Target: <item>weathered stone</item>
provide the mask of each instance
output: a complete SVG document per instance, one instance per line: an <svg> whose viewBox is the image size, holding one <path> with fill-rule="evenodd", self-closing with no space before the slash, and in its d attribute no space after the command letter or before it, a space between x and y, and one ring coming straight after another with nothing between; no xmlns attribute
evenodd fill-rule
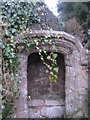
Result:
<svg viewBox="0 0 90 120"><path fill-rule="evenodd" d="M38 53L34 54L36 53L32 54L33 55L29 56L28 63L28 71L27 69L28 76L27 74L28 82L28 93L31 97L31 99L45 99L43 98L52 99L57 99L55 100L63 98L64 100L65 93L64 88L65 90L64 85L65 87L64 81L65 83L65 78L64 69L65 71L64 64L64 56L62 54L58 54L57 61L59 67L60 67L58 75L58 78L56 83L52 83L52 85L49 81L49 74L46 73L47 67L44 65L43 65L42 61L41 61L39 56ZM45 59L46 62L48 62L45 57L47 56L43 55ZM50 61L49 64L51 64ZM35 58L37 59L34 59Z"/></svg>
<svg viewBox="0 0 90 120"><path fill-rule="evenodd" d="M84 108L84 110L81 110L81 114L80 112L77 117L83 117L83 115L87 116L87 99L88 79L88 75L86 71L87 70L86 66L87 62L86 58L85 51L79 39L75 38L75 37L64 32L54 31L41 30L35 31L35 30L25 34L26 38L29 37L37 39L42 36L49 35L51 36L52 41L56 42L57 53L59 54L63 54L64 58L64 62L60 62L60 74L59 79L62 81L58 81L55 85L48 82L48 75L45 75L45 67L39 62L39 66L38 64L37 59L36 55L32 60L28 58L33 54L35 54L39 51L35 50L37 49L31 48L29 53L25 52L22 48L22 51L19 51L20 65L22 69L23 70L20 70L22 78L20 87L21 93L20 98L17 104L21 102L19 101L22 101L22 103L23 107L17 107L19 112L16 113L16 115L20 113L22 113L22 115L24 111L28 111L28 116L25 117L34 118L38 118L49 117L54 118L59 117L59 118L66 113L67 116L70 115L75 118L74 113L79 109ZM27 79L27 59L31 60L32 65L29 70L31 70L29 76L30 74L30 79ZM47 44L47 45L40 46L43 51L44 47L46 48L47 52L55 52L55 50L51 46ZM18 43L23 41L24 36L21 33L20 35L16 37ZM31 103L33 104L32 109L30 103L27 104L27 97L29 94L31 97ZM26 103L21 100L23 95L25 97ZM44 99L42 101L44 100L44 104L38 100ZM65 102L65 106L61 104L63 104L62 101L64 101ZM22 118L21 114L20 114L18 118ZM37 63L34 67L35 60ZM59 102L61 103L59 104L58 102L59 100L63 100ZM61 36L58 39L57 36ZM29 39L30 43L32 39ZM64 69L64 64L65 66L65 72ZM64 94L61 94L65 92L65 97ZM65 79L64 77L63 79L64 75L65 73ZM47 100L51 100L51 102L49 101ZM28 83L29 80L29 85Z"/></svg>
<svg viewBox="0 0 90 120"><path fill-rule="evenodd" d="M65 111L64 107L58 106L60 107L55 106L57 107L48 107L41 109L41 115L42 117L53 118L60 118L64 115L63 114Z"/></svg>
<svg viewBox="0 0 90 120"><path fill-rule="evenodd" d="M29 109L28 112L28 117L31 118L40 118L41 114L40 115L40 110L38 109Z"/></svg>
<svg viewBox="0 0 90 120"><path fill-rule="evenodd" d="M15 118L25 118L25 120L27 120L28 119L28 114L26 109L25 111L19 112L18 112L10 117L12 118L10 119ZM26 119L26 118L27 118L27 119Z"/></svg>
<svg viewBox="0 0 90 120"><path fill-rule="evenodd" d="M29 107L32 106L30 107L40 106L44 106L45 104L44 100L40 99L42 100L38 99L40 100L36 99L33 99L35 100L28 101L28 105Z"/></svg>
<svg viewBox="0 0 90 120"><path fill-rule="evenodd" d="M65 105L64 100L45 100L45 105L48 106L64 106Z"/></svg>

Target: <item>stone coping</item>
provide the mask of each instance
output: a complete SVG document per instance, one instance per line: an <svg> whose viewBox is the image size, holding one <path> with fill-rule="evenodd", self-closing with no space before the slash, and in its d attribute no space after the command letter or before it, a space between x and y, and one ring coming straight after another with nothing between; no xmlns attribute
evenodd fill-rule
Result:
<svg viewBox="0 0 90 120"><path fill-rule="evenodd" d="M26 33L25 34L24 36L23 33L18 34L20 35L15 36L15 39L19 41L23 39L23 38L34 37L39 38L37 37L45 36L49 36L53 38L59 38L57 39L62 38L63 38L72 42L75 42L76 40L77 39L73 36L67 33L62 31L58 31L46 30L32 30Z"/></svg>

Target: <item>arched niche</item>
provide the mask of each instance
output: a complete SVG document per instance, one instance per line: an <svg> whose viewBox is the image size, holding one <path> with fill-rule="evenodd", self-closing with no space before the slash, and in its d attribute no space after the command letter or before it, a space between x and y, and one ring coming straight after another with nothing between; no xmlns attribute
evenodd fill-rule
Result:
<svg viewBox="0 0 90 120"><path fill-rule="evenodd" d="M80 42L80 40L69 34L64 32L54 31L41 30L35 31L36 30L26 33L24 36L21 34L14 38L17 39L19 45L20 46L19 42L24 41L23 37L24 38L28 38L29 42L32 41L32 38L37 38L37 39L42 36L49 35L54 42L55 40L57 50L59 54L63 54L64 55L65 65L65 113L68 117L68 115L72 116L72 118L83 117L87 117L87 104L86 99L87 101L87 96L88 80L87 67L86 67L88 62L87 61L85 53L85 50ZM21 92L20 99L16 102L17 104L17 110L16 117L19 117L28 118L29 115L28 108L27 98L28 94L28 85L27 74L27 70L28 56L39 51L31 47L30 52L28 53L23 50L20 49L19 52L20 67L23 68L18 72L21 72L22 81L20 85ZM48 52L54 51L54 50L51 45L47 45L43 46L40 46L43 50L45 46L47 51ZM19 103L22 103L23 100L23 102L22 107L19 107ZM59 36L59 38L56 37ZM75 113L77 114L74 114Z"/></svg>
<svg viewBox="0 0 90 120"><path fill-rule="evenodd" d="M65 66L64 55L59 53L58 52L57 63L59 67L58 78L56 83L50 83L49 78L49 74L46 73L47 68L43 63L40 58L39 54L37 53L32 53L28 58L27 74L28 88L28 96L32 97L30 98L32 99L28 99L28 112L29 118L41 118L39 117L46 118L60 118L64 116L65 112ZM47 60L45 55L43 52L42 55L43 55L45 60L47 63L51 63L51 62ZM49 51L48 54L50 54Z"/></svg>

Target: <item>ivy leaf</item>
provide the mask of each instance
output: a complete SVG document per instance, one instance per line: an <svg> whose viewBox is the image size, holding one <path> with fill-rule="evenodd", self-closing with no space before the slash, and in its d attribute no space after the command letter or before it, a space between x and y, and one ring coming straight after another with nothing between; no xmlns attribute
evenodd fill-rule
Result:
<svg viewBox="0 0 90 120"><path fill-rule="evenodd" d="M16 86L13 86L13 92L16 94L19 90Z"/></svg>
<svg viewBox="0 0 90 120"><path fill-rule="evenodd" d="M5 108L4 104L3 106L2 104L1 109L4 110Z"/></svg>
<svg viewBox="0 0 90 120"><path fill-rule="evenodd" d="M1 28L1 26L4 27L8 27L8 24L6 23L2 23L4 24L0 25Z"/></svg>
<svg viewBox="0 0 90 120"><path fill-rule="evenodd" d="M48 39L44 39L44 42L48 43Z"/></svg>
<svg viewBox="0 0 90 120"><path fill-rule="evenodd" d="M48 35L44 37L46 38L47 39L48 39L52 36Z"/></svg>
<svg viewBox="0 0 90 120"><path fill-rule="evenodd" d="M57 79L57 75L56 74L54 75L55 79Z"/></svg>
<svg viewBox="0 0 90 120"><path fill-rule="evenodd" d="M18 25L16 25L13 27L17 29L18 27Z"/></svg>
<svg viewBox="0 0 90 120"><path fill-rule="evenodd" d="M49 73L51 74L49 75L54 76L54 73L52 72Z"/></svg>
<svg viewBox="0 0 90 120"><path fill-rule="evenodd" d="M5 35L8 37L10 37L10 33L7 29L5 32Z"/></svg>
<svg viewBox="0 0 90 120"><path fill-rule="evenodd" d="M15 53L11 53L12 58L14 58L15 57Z"/></svg>
<svg viewBox="0 0 90 120"><path fill-rule="evenodd" d="M51 80L52 79L50 75L49 76L49 80Z"/></svg>
<svg viewBox="0 0 90 120"><path fill-rule="evenodd" d="M52 81L54 82L55 83L56 83L56 79Z"/></svg>
<svg viewBox="0 0 90 120"><path fill-rule="evenodd" d="M57 51L55 44L52 45L52 46L55 51Z"/></svg>
<svg viewBox="0 0 90 120"><path fill-rule="evenodd" d="M52 55L55 60L57 58L57 54L53 53Z"/></svg>
<svg viewBox="0 0 90 120"><path fill-rule="evenodd" d="M36 43L37 47L39 44L39 42L37 40Z"/></svg>
<svg viewBox="0 0 90 120"><path fill-rule="evenodd" d="M10 62L12 65L13 62L10 58Z"/></svg>
<svg viewBox="0 0 90 120"><path fill-rule="evenodd" d="M50 60L51 58L51 56L47 56L47 59Z"/></svg>
<svg viewBox="0 0 90 120"><path fill-rule="evenodd" d="M57 68L54 68L54 70L57 74L59 70L59 67L55 67Z"/></svg>
<svg viewBox="0 0 90 120"><path fill-rule="evenodd" d="M46 54L46 50L42 51Z"/></svg>
<svg viewBox="0 0 90 120"><path fill-rule="evenodd" d="M12 43L15 41L12 39L9 41Z"/></svg>
<svg viewBox="0 0 90 120"><path fill-rule="evenodd" d="M40 48L39 50L40 54L42 51Z"/></svg>
<svg viewBox="0 0 90 120"><path fill-rule="evenodd" d="M41 59L42 60L44 60L42 56Z"/></svg>
<svg viewBox="0 0 90 120"><path fill-rule="evenodd" d="M12 30L11 28L12 34L13 34L17 32L17 30L13 28Z"/></svg>
<svg viewBox="0 0 90 120"><path fill-rule="evenodd" d="M49 42L50 46L52 43L52 41L50 39Z"/></svg>
<svg viewBox="0 0 90 120"><path fill-rule="evenodd" d="M46 74L47 73L50 71L46 70Z"/></svg>
<svg viewBox="0 0 90 120"><path fill-rule="evenodd" d="M39 49L39 47L35 47L37 48L38 51Z"/></svg>
<svg viewBox="0 0 90 120"><path fill-rule="evenodd" d="M52 70L52 67L49 67L49 70Z"/></svg>
<svg viewBox="0 0 90 120"><path fill-rule="evenodd" d="M60 35L57 35L58 40L60 37Z"/></svg>

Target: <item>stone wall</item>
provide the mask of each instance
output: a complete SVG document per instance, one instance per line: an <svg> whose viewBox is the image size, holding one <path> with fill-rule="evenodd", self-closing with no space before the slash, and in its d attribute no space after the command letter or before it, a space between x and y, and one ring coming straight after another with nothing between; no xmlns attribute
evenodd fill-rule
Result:
<svg viewBox="0 0 90 120"><path fill-rule="evenodd" d="M35 31L31 31L25 34L25 35L28 39L28 36L36 38L46 35L50 35L53 41L54 40L56 43L56 47L58 51L58 53L62 53L64 55L65 61L65 113L67 116L71 114L72 118L79 118L88 117L88 113L87 109L88 103L87 104L88 92L87 93L88 85L88 79L87 66L88 62L86 58L85 51L81 43L78 39L71 35L64 32L52 31L39 30L37 31L33 30ZM31 111L29 111L28 106L32 106L31 105L30 101L29 103L27 102L28 90L27 83L28 85L27 74L27 64L28 56L34 53L38 52L35 48L31 48L30 52L28 53L23 50L20 49L19 56L21 57L19 57L21 65L21 70L18 72L21 72L22 80L20 85L21 93L19 100L18 100L16 105L17 111L16 109L17 113L15 115L16 118L28 118L33 115ZM46 106L47 106L47 109L45 108L42 113L43 116L47 115L49 118L52 113L55 115L54 112L56 112L56 116L57 114L58 116L59 108L53 110L53 113L52 110L48 109L48 107L47 103L50 103L50 101L45 100L44 102ZM49 45L42 46L41 44L41 48L42 50L45 46L47 51L47 52L54 51L54 49ZM16 38L18 42L18 43L22 41L23 41L24 36L21 34L14 38ZM44 103L40 101L38 101L37 104L34 99L32 102L33 103L32 107L35 106L37 107L39 103L40 102L41 105ZM51 107L54 107L54 104L59 104L55 102L57 101L53 101L53 106ZM61 36L59 37L61 38L57 38L57 35ZM40 111L36 111L36 113L37 114L37 112L40 112ZM47 111L51 111L50 115L49 112ZM28 40L31 41L31 39ZM20 104L21 102L21 106ZM39 113L38 114L39 115Z"/></svg>
<svg viewBox="0 0 90 120"><path fill-rule="evenodd" d="M64 93L65 91L65 72L64 59L62 55L60 54L58 54L57 63L58 61L58 66L60 67L58 75L58 78L56 83L50 83L49 78L49 74L46 73L47 67L44 65L43 65L42 61L41 61L39 56L38 53L35 53L29 56L28 72L27 73L28 77L27 75L28 83L28 93L31 97L31 99L51 99L49 100L53 99L51 100L55 99L53 100L58 99L62 99L60 98L64 99L65 95Z"/></svg>

